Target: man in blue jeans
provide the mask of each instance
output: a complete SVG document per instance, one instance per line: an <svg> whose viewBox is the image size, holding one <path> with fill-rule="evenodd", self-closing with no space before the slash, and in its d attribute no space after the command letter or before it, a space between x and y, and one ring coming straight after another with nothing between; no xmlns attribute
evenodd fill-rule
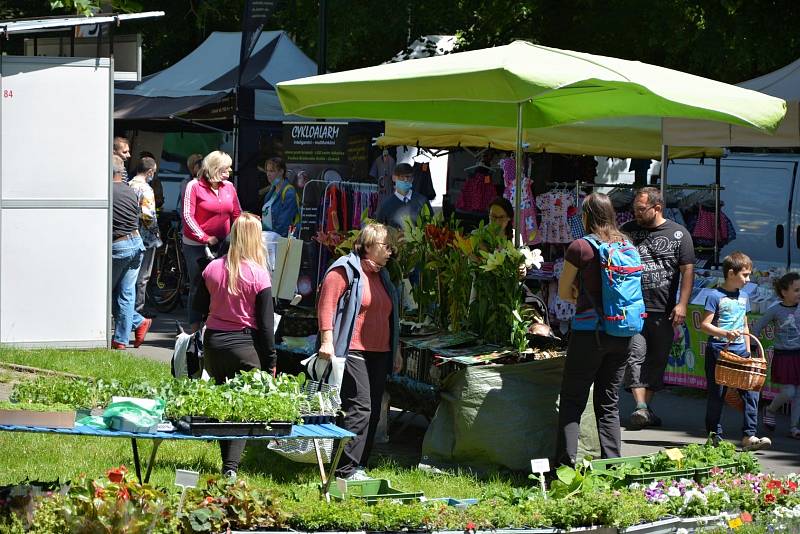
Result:
<svg viewBox="0 0 800 534"><path fill-rule="evenodd" d="M137 195L123 179L124 163L120 156L112 155L113 173L112 257L112 312L115 319L115 329L111 344L113 349L125 350L128 344L131 330L134 330L134 347L139 347L143 342L153 320L142 317L135 309L135 299L136 283L144 252L143 243L138 231L139 223L139 204Z"/></svg>

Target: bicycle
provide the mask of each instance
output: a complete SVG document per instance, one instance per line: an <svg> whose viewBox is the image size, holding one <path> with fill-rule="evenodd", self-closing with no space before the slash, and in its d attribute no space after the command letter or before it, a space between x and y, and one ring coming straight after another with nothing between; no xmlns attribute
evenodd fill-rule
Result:
<svg viewBox="0 0 800 534"><path fill-rule="evenodd" d="M185 262L182 251L182 241L177 214L169 214L164 217L165 226L169 225L165 235L164 244L157 250L151 277L146 290L146 297L149 304L158 311L162 313L168 313L179 305L184 306L183 296L188 295L189 283Z"/></svg>

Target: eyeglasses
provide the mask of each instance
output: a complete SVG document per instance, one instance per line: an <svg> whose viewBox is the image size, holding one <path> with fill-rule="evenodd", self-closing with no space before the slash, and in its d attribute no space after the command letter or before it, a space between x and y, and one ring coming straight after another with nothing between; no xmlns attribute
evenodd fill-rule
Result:
<svg viewBox="0 0 800 534"><path fill-rule="evenodd" d="M646 206L635 206L633 212L641 214L647 212L650 208L655 208L656 205L650 205Z"/></svg>
<svg viewBox="0 0 800 534"><path fill-rule="evenodd" d="M387 250L391 251L392 249L391 245L383 242L378 242L374 244L380 246L381 246L386 250Z"/></svg>

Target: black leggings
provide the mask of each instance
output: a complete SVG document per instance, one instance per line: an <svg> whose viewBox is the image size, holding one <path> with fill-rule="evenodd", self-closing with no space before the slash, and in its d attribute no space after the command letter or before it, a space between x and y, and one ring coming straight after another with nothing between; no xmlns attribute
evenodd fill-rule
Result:
<svg viewBox="0 0 800 534"><path fill-rule="evenodd" d="M229 332L207 329L204 335L203 359L206 370L217 384L223 384L227 378L232 378L239 372L262 368L258 354L255 348L254 333L242 331ZM222 473L230 470L237 471L242 454L247 442L246 440L219 440L222 459Z"/></svg>

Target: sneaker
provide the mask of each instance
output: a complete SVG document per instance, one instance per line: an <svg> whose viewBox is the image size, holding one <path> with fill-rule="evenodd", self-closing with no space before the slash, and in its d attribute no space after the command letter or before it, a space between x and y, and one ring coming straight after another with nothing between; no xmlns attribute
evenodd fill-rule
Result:
<svg viewBox="0 0 800 534"><path fill-rule="evenodd" d="M136 348L140 347L144 341L146 335L150 328L152 324L152 319L144 318L142 322L134 331L135 336L133 345L135 349Z"/></svg>
<svg viewBox="0 0 800 534"><path fill-rule="evenodd" d="M119 350L126 350L127 347L126 344L120 343L121 342L112 341L111 344L112 349Z"/></svg>
<svg viewBox="0 0 800 534"><path fill-rule="evenodd" d="M359 468L355 470L348 476L343 479L349 482L352 481L357 481L372 480L366 473L364 469Z"/></svg>
<svg viewBox="0 0 800 534"><path fill-rule="evenodd" d="M742 449L745 451L752 451L764 449L771 447L772 443L770 439L766 437L760 438L753 436L745 436L742 440Z"/></svg>
<svg viewBox="0 0 800 534"><path fill-rule="evenodd" d="M776 425L776 415L766 406L765 406L762 413L762 419L764 427L769 431L774 432Z"/></svg>
<svg viewBox="0 0 800 534"><path fill-rule="evenodd" d="M789 437L800 440L800 428L794 427L792 427L789 432Z"/></svg>
<svg viewBox="0 0 800 534"><path fill-rule="evenodd" d="M649 426L656 427L661 427L662 425L662 421L660 417L656 415L652 408L648 407L648 409L650 420Z"/></svg>
<svg viewBox="0 0 800 534"><path fill-rule="evenodd" d="M631 413L629 427L632 429L636 430L644 428L652 424L650 412L651 411L647 408L636 409L632 414Z"/></svg>
<svg viewBox="0 0 800 534"><path fill-rule="evenodd" d="M232 469L228 469L230 470L226 470L223 474L223 476L227 481L234 482L237 478L237 472Z"/></svg>

